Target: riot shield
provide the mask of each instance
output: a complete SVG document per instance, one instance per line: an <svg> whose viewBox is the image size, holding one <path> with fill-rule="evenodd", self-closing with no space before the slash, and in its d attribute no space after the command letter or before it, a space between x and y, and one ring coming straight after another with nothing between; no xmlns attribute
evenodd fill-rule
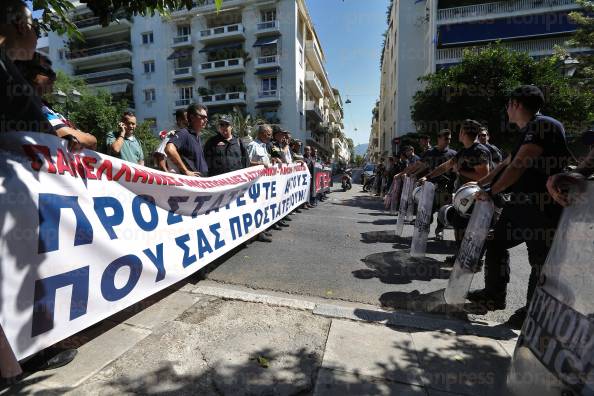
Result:
<svg viewBox="0 0 594 396"><path fill-rule="evenodd" d="M408 196L407 201L408 203L406 215L406 221L407 221L411 222L414 216L414 209L415 207L413 197L413 192L416 185L416 179L415 175L410 177L411 181L411 185L410 188L408 192Z"/></svg>
<svg viewBox="0 0 594 396"><path fill-rule="evenodd" d="M517 343L507 383L511 391L517 395L531 394L536 395L594 395L594 273L593 269L594 251L594 183L589 182L585 194L576 195L575 203L565 209L555 234L555 238L543 269L538 286L530 302L521 335Z"/></svg>
<svg viewBox="0 0 594 396"><path fill-rule="evenodd" d="M494 212L494 205L492 201L476 201L476 202L460 248L451 274L444 295L447 305L459 306L463 305L471 283L474 273L479 271L478 264L485 240L488 234Z"/></svg>
<svg viewBox="0 0 594 396"><path fill-rule="evenodd" d="M403 229L407 212L408 198L409 200L410 193L414 187L414 184L412 184L412 180L407 176L405 176L400 202L400 206L399 211L396 228L396 236L402 236Z"/></svg>
<svg viewBox="0 0 594 396"><path fill-rule="evenodd" d="M410 253L412 257L425 257L428 237L431 223L432 213L435 191L435 184L426 181L423 186L421 192L421 196L417 211L417 215L415 224Z"/></svg>
<svg viewBox="0 0 594 396"><path fill-rule="evenodd" d="M390 206L390 213L391 215L395 215L397 210L398 202L399 199L401 194L403 183L402 178L398 177L400 178L395 179L392 184L392 192Z"/></svg>

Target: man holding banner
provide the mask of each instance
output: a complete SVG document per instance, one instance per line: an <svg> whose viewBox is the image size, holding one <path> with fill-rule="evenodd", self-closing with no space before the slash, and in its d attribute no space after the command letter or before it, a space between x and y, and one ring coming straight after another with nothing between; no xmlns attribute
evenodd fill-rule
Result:
<svg viewBox="0 0 594 396"><path fill-rule="evenodd" d="M208 176L208 166L204 155L202 142L200 136L202 129L207 125L208 119L208 111L206 107L202 105L191 104L187 109L188 128L180 129L169 141L165 150L167 155L177 167L183 175L204 177Z"/></svg>

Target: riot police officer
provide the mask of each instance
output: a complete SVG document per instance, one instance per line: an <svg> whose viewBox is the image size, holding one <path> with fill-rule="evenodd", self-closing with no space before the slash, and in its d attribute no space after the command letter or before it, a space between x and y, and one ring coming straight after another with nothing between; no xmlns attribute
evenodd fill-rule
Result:
<svg viewBox="0 0 594 396"><path fill-rule="evenodd" d="M507 105L507 112L510 123L518 128L521 138L511 156L478 184L485 190L478 194L477 199L488 199L492 197L496 203L502 204L503 211L495 227L491 238L486 242L485 275L485 289L474 291L468 294L468 299L490 310L504 309L506 305L506 290L510 275L508 249L523 243L527 245L529 262L532 268L527 291L527 303L530 301L553 240L562 209L547 192L546 184L549 177L562 172L572 159L567 144L563 125L553 118L544 116L539 113L544 104L544 96L538 87L530 85L523 85L514 90L510 96ZM520 328L526 315L526 308L521 308L508 321L509 326ZM501 193L511 193L509 202L502 203L499 197Z"/></svg>

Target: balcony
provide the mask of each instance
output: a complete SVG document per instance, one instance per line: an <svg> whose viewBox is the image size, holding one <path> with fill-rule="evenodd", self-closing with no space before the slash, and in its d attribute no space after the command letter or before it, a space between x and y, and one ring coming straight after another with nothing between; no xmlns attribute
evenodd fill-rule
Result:
<svg viewBox="0 0 594 396"><path fill-rule="evenodd" d="M243 58L235 58L233 59L229 59L202 63L200 66L200 73L205 76L217 75L221 75L241 72L245 72L245 67Z"/></svg>
<svg viewBox="0 0 594 396"><path fill-rule="evenodd" d="M99 33L102 35L114 33L117 33L131 29L132 24L131 20L126 17L125 14L119 14L116 16L117 20L110 22L108 26L102 26L98 17L93 17L79 20L74 22L79 31L87 36L91 35L94 33Z"/></svg>
<svg viewBox="0 0 594 396"><path fill-rule="evenodd" d="M314 70L320 75L326 76L325 72L324 63L324 58L316 42L310 40L306 42L305 50L306 52L306 57L309 62Z"/></svg>
<svg viewBox="0 0 594 396"><path fill-rule="evenodd" d="M336 110L330 109L328 113L330 122L335 123L340 121L340 113Z"/></svg>
<svg viewBox="0 0 594 396"><path fill-rule="evenodd" d="M130 61L132 57L132 45L128 42L120 42L96 47L73 50L66 53L66 58L74 65L78 65L86 63L92 64L96 66L101 63L122 63L126 61Z"/></svg>
<svg viewBox="0 0 594 396"><path fill-rule="evenodd" d="M318 78L316 73L312 71L307 71L306 74L306 83L312 90L317 96L318 98L322 98L324 95L324 89L322 83Z"/></svg>
<svg viewBox="0 0 594 396"><path fill-rule="evenodd" d="M184 109L188 107L192 102L192 99L179 99L174 102L174 108L175 110Z"/></svg>
<svg viewBox="0 0 594 396"><path fill-rule="evenodd" d="M278 55L273 55L269 56L266 56L258 57L255 64L255 68L258 69L275 67L279 67L280 65L279 58L281 57Z"/></svg>
<svg viewBox="0 0 594 396"><path fill-rule="evenodd" d="M278 90L270 90L266 91L259 91L258 96L255 101L259 103L280 102L280 91Z"/></svg>
<svg viewBox="0 0 594 396"><path fill-rule="evenodd" d="M178 67L180 68L175 68L173 72L173 78L175 79L179 79L193 77L192 67Z"/></svg>
<svg viewBox="0 0 594 396"><path fill-rule="evenodd" d="M77 78L84 79L89 85L94 86L103 86L109 84L115 84L124 82L132 84L134 79L133 72L131 68L120 68L98 72L91 73L81 74L76 75Z"/></svg>
<svg viewBox="0 0 594 396"><path fill-rule="evenodd" d="M178 36L173 38L172 48L178 48L191 47L193 46L192 39L191 35L185 35L183 36Z"/></svg>
<svg viewBox="0 0 594 396"><path fill-rule="evenodd" d="M200 33L200 41L205 43L210 42L223 41L229 39L245 39L245 30L243 24L230 24L232 25L221 26L203 30Z"/></svg>
<svg viewBox="0 0 594 396"><path fill-rule="evenodd" d="M534 40L527 40L511 42L502 42L503 46L513 51L526 53L533 57L553 55L555 46L563 46L565 42L570 38L566 37L559 37L555 38ZM440 65L447 64L457 63L461 61L463 56L464 51L468 50L476 53L488 46L471 46L467 47L462 47L438 49L436 53L436 64ZM571 52L583 52L589 50L586 48L567 48Z"/></svg>
<svg viewBox="0 0 594 396"><path fill-rule="evenodd" d="M200 97L200 102L205 105L210 106L236 105L246 105L246 96L244 92L232 92L230 93L226 93L210 95L205 95Z"/></svg>
<svg viewBox="0 0 594 396"><path fill-rule="evenodd" d="M262 35L274 33L280 33L280 24L278 20L273 20L275 21L270 21L262 22L258 23L256 27L256 35Z"/></svg>
<svg viewBox="0 0 594 396"><path fill-rule="evenodd" d="M437 23L438 25L468 22L507 17L512 17L526 15L531 15L550 12L573 10L580 8L575 0L510 0L504 1L449 8L438 10Z"/></svg>
<svg viewBox="0 0 594 396"><path fill-rule="evenodd" d="M323 111L322 109L317 102L313 101L306 101L305 106L306 114L310 116L312 116L317 120L315 121L322 122L324 119Z"/></svg>

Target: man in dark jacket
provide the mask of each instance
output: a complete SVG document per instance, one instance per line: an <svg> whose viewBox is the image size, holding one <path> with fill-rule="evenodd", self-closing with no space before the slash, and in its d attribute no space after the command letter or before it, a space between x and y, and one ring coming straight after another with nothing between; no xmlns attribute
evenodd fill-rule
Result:
<svg viewBox="0 0 594 396"><path fill-rule="evenodd" d="M218 134L209 139L204 148L204 152L209 171L209 176L217 176L223 174L246 168L249 166L249 157L246 149L241 139L233 135L233 129L229 116L222 116L219 121L218 126Z"/></svg>

